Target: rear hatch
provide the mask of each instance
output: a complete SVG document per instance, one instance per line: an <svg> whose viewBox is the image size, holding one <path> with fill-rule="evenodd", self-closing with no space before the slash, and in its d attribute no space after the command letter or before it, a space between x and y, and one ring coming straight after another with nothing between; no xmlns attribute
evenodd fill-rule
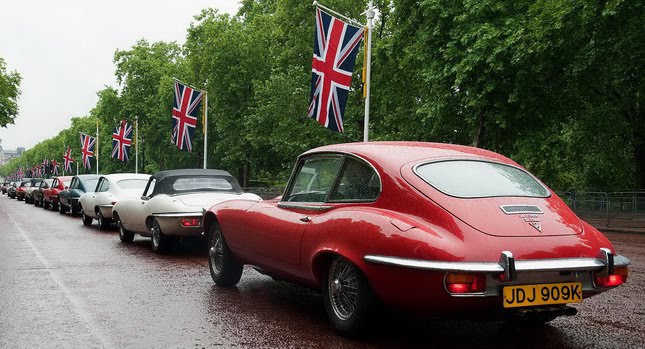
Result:
<svg viewBox="0 0 645 349"><path fill-rule="evenodd" d="M525 170L512 165L470 160L452 160L421 164L412 164L404 166L401 170L403 177L413 186L430 199L460 220L483 233L494 236L513 237L573 235L582 233L582 223L563 201Z"/></svg>

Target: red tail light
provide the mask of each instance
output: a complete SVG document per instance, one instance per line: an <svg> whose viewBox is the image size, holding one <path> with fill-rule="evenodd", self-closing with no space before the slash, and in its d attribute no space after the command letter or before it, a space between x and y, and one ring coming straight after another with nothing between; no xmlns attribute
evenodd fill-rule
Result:
<svg viewBox="0 0 645 349"><path fill-rule="evenodd" d="M486 288L486 279L485 275L475 274L447 273L445 279L445 286L447 291L452 294L458 294L481 293L485 292Z"/></svg>
<svg viewBox="0 0 645 349"><path fill-rule="evenodd" d="M182 217L180 220L181 225L184 227L199 227L201 224L201 217Z"/></svg>
<svg viewBox="0 0 645 349"><path fill-rule="evenodd" d="M620 268L615 268L614 273L609 275L594 275L594 285L597 287L614 287L623 284L627 281L628 272L628 268L624 267Z"/></svg>

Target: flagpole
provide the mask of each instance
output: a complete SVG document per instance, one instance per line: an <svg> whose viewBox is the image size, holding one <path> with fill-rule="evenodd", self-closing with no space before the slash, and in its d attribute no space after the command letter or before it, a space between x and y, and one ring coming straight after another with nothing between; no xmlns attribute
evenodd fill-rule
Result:
<svg viewBox="0 0 645 349"><path fill-rule="evenodd" d="M96 122L96 173L98 176L99 172L99 122L97 117Z"/></svg>
<svg viewBox="0 0 645 349"><path fill-rule="evenodd" d="M366 12L368 32L367 35L367 51L364 53L367 57L366 77L365 78L366 83L365 90L365 105L364 128L364 142L369 142L369 123L370 101L370 88L371 66L371 50L372 28L372 24L375 14L373 10L373 5L372 0L370 0L368 4L368 8Z"/></svg>
<svg viewBox="0 0 645 349"><path fill-rule="evenodd" d="M208 124L208 120L207 99L207 93L208 92L204 91L204 100L203 104L204 112L203 110L204 119L203 123L204 141L204 152L203 165L203 169L207 169L207 146Z"/></svg>
<svg viewBox="0 0 645 349"><path fill-rule="evenodd" d="M135 173L138 173L138 129L138 116L135 116Z"/></svg>

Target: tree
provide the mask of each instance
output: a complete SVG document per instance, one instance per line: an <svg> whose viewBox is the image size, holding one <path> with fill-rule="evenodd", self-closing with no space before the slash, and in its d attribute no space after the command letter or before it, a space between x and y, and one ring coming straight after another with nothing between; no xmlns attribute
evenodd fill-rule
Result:
<svg viewBox="0 0 645 349"><path fill-rule="evenodd" d="M6 65L4 59L0 57L0 127L5 127L9 124L13 124L19 110L17 101L21 92L19 88L20 87L21 77L19 73L15 71L11 72L6 72Z"/></svg>

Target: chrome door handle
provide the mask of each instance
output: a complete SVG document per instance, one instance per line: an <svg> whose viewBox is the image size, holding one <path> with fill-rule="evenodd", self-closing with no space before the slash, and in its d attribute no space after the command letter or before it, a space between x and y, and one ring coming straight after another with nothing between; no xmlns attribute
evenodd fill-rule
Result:
<svg viewBox="0 0 645 349"><path fill-rule="evenodd" d="M306 216L301 218L300 217L300 221L305 222L309 222L310 220L310 218Z"/></svg>

